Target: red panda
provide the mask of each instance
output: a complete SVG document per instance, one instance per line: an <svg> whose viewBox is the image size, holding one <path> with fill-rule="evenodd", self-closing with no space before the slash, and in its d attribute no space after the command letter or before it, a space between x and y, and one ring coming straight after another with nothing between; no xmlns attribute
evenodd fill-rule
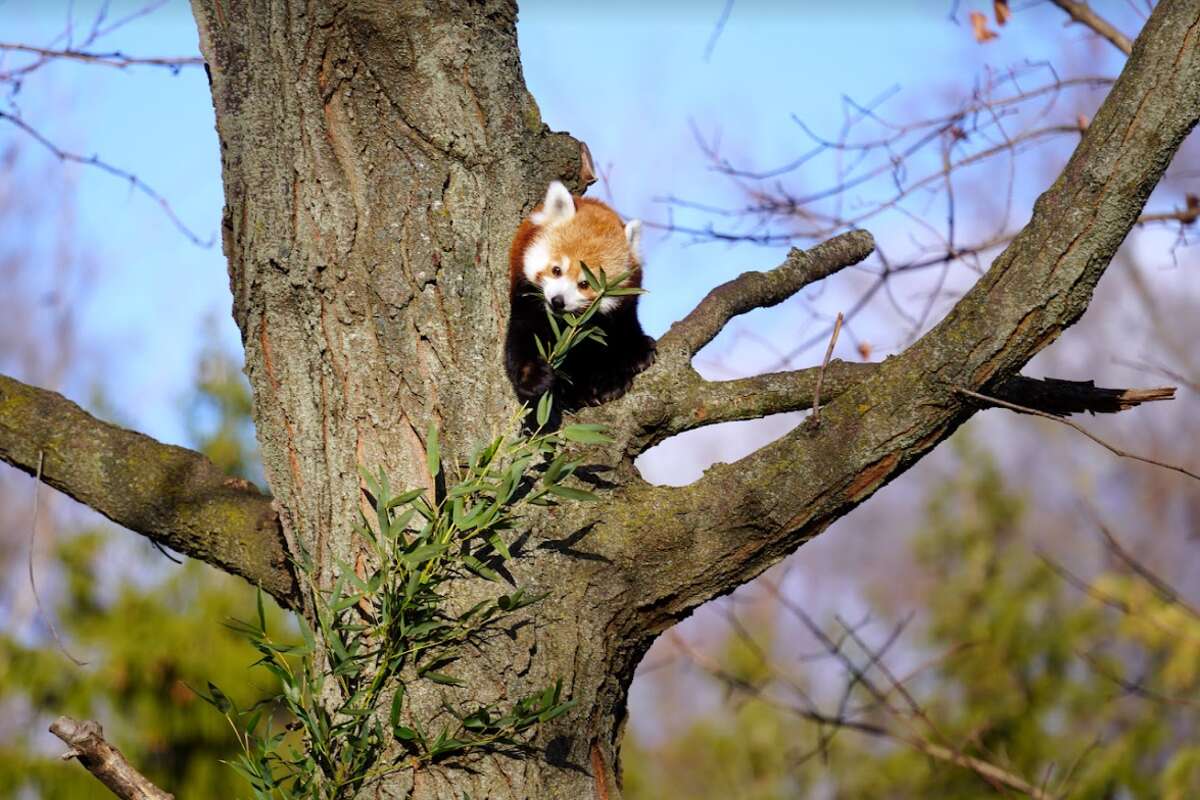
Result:
<svg viewBox="0 0 1200 800"><path fill-rule="evenodd" d="M546 311L582 313L595 299L596 293L589 285L580 266L583 262L596 276L603 270L610 279L629 272L622 286L641 287L641 265L638 250L642 225L637 219L623 225L615 211L597 199L573 197L561 182L551 182L544 200L518 227L510 248L510 293L511 311L506 340L506 371L520 401L535 403L544 392L553 391L555 410L561 412L606 402L626 393L634 377L654 361L655 341L644 334L637 316L637 294L602 298L599 310L590 320L604 331L606 343L588 339L572 349L557 375L540 355L535 340L539 337L545 346L553 345L554 339Z"/></svg>

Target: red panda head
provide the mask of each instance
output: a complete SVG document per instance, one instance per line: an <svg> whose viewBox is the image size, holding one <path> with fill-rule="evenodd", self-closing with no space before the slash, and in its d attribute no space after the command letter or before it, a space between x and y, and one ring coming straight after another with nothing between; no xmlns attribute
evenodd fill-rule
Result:
<svg viewBox="0 0 1200 800"><path fill-rule="evenodd" d="M624 226L615 211L605 204L594 199L573 197L561 182L550 183L545 199L521 225L514 239L510 255L510 278L515 292L523 281L540 289L552 308L571 312L584 311L595 299L596 293L587 282L581 264L585 264L597 276L602 271L611 279L625 273L631 273L622 286L641 286L639 250L641 223L635 219ZM636 295L607 297L601 301L600 313L609 313L623 301L634 299Z"/></svg>

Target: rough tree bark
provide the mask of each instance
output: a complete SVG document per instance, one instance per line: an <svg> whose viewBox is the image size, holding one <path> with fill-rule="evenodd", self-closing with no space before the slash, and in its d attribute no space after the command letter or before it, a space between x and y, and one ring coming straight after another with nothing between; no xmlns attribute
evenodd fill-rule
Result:
<svg viewBox="0 0 1200 800"><path fill-rule="evenodd" d="M447 459L468 450L515 410L500 352L507 312L505 250L516 223L555 177L582 191L591 174L579 142L545 127L521 77L512 1L444 4L359 0L320 2L192 0L216 110L226 197L223 232L237 322L242 332L259 437L278 520L261 512L268 499L215 479L197 454L163 467L168 449L93 435L85 420L65 434L50 420L30 424L60 401L12 381L0 383L0 457L28 471L44 450L47 480L133 528L266 586L284 605L296 605L295 580L274 554L305 547L328 583L336 559L352 564L362 548L352 529L362 501L357 467L384 467L395 485L423 483L424 431L437 422ZM824 380L822 417L732 465L716 465L691 487L647 486L632 467L638 453L673 434L706 424L807 407L812 403L813 369L717 383L702 380L689 361L736 314L775 303L871 253L872 238L862 231L846 233L765 273L749 273L719 288L660 340L658 361L623 399L580 415L609 425L617 442L585 451L604 502L565 506L531 515L511 566L516 581L551 593L536 617L457 670L479 702L518 696L561 677L577 707L538 732L539 755L523 761L498 755L401 776L371 790L384 798L618 798L616 758L632 671L654 637L699 604L735 588L791 552L913 464L979 408L957 393L958 386L1061 411L1118 410L1131 403L1081 385L1026 384L1017 371L1083 313L1096 284L1179 145L1200 116L1200 7L1192 0L1161 0L1135 44L1131 58L1063 173L1037 203L1029 224L942 322L904 353L875 365L831 364ZM154 515L136 515L111 477L113 469L168 480L173 468L193 477L191 495L163 495ZM228 510L197 533L195 508ZM258 553L212 546L228 540L263 542ZM94 471L72 467L83 452ZM226 504L206 507L206 490Z"/></svg>

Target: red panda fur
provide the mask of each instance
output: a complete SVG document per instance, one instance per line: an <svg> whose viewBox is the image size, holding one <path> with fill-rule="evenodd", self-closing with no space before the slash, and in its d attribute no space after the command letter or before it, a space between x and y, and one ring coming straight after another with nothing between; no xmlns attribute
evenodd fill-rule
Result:
<svg viewBox="0 0 1200 800"><path fill-rule="evenodd" d="M635 375L654 361L654 341L643 333L636 313L638 294L605 299L603 307L590 320L605 332L606 344L588 340L573 349L557 375L541 357L534 340L540 338L545 345L553 344L553 336L547 317L548 304L541 285L567 279L579 288L573 290L575 298L592 299L595 294L585 283L581 262L598 276L602 270L610 280L628 272L621 286L640 287L642 281L640 257L628 239L626 228L615 211L600 200L572 196L574 214L567 219L539 225L546 203L540 204L521 222L514 235L509 252L511 312L506 340L506 368L519 400L532 404L546 391L553 392L557 412L605 402L626 393ZM535 244L544 245L548 260L545 266L538 269L532 282L526 272L525 258ZM565 189L552 183L547 202L557 188L560 208L565 204Z"/></svg>
<svg viewBox="0 0 1200 800"><path fill-rule="evenodd" d="M572 219L569 239L560 244L561 249L572 254L572 263L582 259L594 272L603 267L611 278L632 269L632 274L623 282L624 286L641 287L641 259L637 252L629 252L630 264L615 271L606 267L605 261L617 261L612 251L627 248L624 228L617 213L604 202L591 198L572 196L577 215ZM529 218L543 211L543 204L538 204L520 224L510 245L510 291L515 289L524 279L524 254L543 228Z"/></svg>

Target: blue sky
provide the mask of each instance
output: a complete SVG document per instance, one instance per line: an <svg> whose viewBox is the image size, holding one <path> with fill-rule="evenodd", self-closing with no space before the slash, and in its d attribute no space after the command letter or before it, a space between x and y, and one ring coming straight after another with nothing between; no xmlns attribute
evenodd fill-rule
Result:
<svg viewBox="0 0 1200 800"><path fill-rule="evenodd" d="M864 0L860 2L737 0L709 59L704 57L725 0L570 3L540 0L522 4L519 31L525 77L547 124L585 140L609 181L592 189L626 214L662 222L669 209L656 199L669 195L720 205L739 203L727 180L713 174L693 140L692 127L722 140L722 152L743 166L762 168L788 162L810 147L791 117L798 116L822 136L833 136L841 125L845 96L864 102L898 86L883 110L897 118L932 116L995 71L1047 61L1062 72L1116 75L1121 58L1078 27L1063 29L1063 14L1046 2L1014 2L1015 17L999 38L981 47L970 35L967 12L991 9L991 0L959 0L958 24L948 18L952 0ZM92 378L98 375L110 405L123 422L165 441L187 444L181 413L199 350L214 336L233 353L240 350L221 247L197 247L147 198L99 170L59 165L27 137L0 121L0 154L13 141L22 148L22 169L34 176L61 169L78 185L75 252L96 264L96 278L77 306L82 339L95 358L65 390L86 406ZM59 145L133 171L170 201L180 219L203 239L217 234L223 198L211 102L202 70L110 69L62 62L42 69L27 81L17 99L27 120ZM643 323L656 336L691 308L711 287L743 271L779 264L787 247L705 244L649 231L644 244L647 265ZM861 293L868 275L848 271L780 306L738 319L697 361L706 374L726 376L758 372L775 362L769 346L785 346L809 335ZM804 549L809 562L822 565L802 575L808 595L853 617L854 579L873 558L886 560L899 537L842 537L832 546L832 530ZM732 460L797 422L794 416L696 432L686 459L667 448L646 466L658 479L685 483L711 459ZM196 33L186 2L178 0L122 28L96 46L141 56L197 54ZM95 0L0 0L0 40L52 45L72 7L76 21L92 18ZM1031 153L1018 184L1014 224L1020 224L1066 154L1062 146ZM854 326L853 335L875 345L874 359L905 343L904 322L881 300ZM893 529L902 503L919 502L907 477L838 525ZM1131 359L1152 346L1154 331L1132 305L1104 339ZM0 256L31 242L48 256L56 219L28 227L0 224ZM1146 264L1146 276L1186 310L1188 285L1160 249ZM913 231L912 221L885 216L867 226L886 247L901 249ZM1125 426L1146 442L1150 422L1172 412L1167 407L1086 423L1097 428ZM1092 4L1130 33L1138 29L1137 0L1098 0ZM1026 447L1021 458L1042 462L1071 458L1076 449ZM831 164L814 162L795 182L810 187L829 184ZM1099 287L1110 308L1121 303L1119 274ZM1097 372L1052 371L1062 377L1109 377L1111 363ZM1055 481L1074 482L1083 463L1056 471ZM942 215L935 199L913 209L932 220ZM975 207L986 218L992 197L985 182ZM839 342L838 356L854 359L854 336ZM121 0L113 3L113 18L141 5ZM819 347L800 355L794 366L818 362ZM1073 331L1062 344L1088 345L1087 334ZM1105 456L1086 463L1099 474L1113 462ZM0 286L0 316L14 310ZM1021 428L1030 440L1041 430L1024 421ZM1047 356L1060 359L1071 349L1056 345ZM920 287L899 284L902 297ZM1081 60L1062 63L1068 49Z"/></svg>
<svg viewBox="0 0 1200 800"><path fill-rule="evenodd" d="M526 78L548 124L586 140L610 183L592 188L627 214L665 221L668 208L654 199L669 195L718 203L733 203L728 183L709 171L694 141L691 125L708 135L720 134L724 151L746 165L768 166L790 160L807 145L790 119L793 112L827 136L840 125L843 94L864 101L895 85L901 89L888 108L898 111L937 106L947 90L962 86L986 64L1005 66L1054 56L1061 42L1055 12L1042 6L1018 13L1016 32L980 48L964 25L948 20L949 3L846 3L737 1L707 61L704 55L725 2L701 2L622 2L597 5L532 2L522 4L519 31ZM84 338L100 351L120 355L106 361L104 387L114 407L151 435L182 442L178 410L210 317L224 346L238 348L220 245L195 247L149 199L112 176L85 167L64 167L78 178L79 243L100 265L95 287L79 309ZM62 62L43 69L27 80L19 97L24 117L61 146L132 171L167 198L182 221L204 239L217 235L222 196L211 104L202 70L186 69L177 75L152 67L117 70ZM684 238L650 234L646 242L648 296L643 302L645 326L656 335L684 313L712 286L745 269L775 265L787 248L689 244ZM141 56L196 54L196 34L186 2L168 2L165 7L112 33L95 46ZM72 9L77 32L94 14L95 2L8 2L0 3L5 39L51 45ZM767 337L793 337L819 323L787 308L750 317ZM719 339L714 360L748 371L765 362L765 353L725 348ZM883 343L894 337L884 314L871 336ZM115 1L110 20L141 5ZM48 160L49 156L25 140L26 158ZM22 134L0 125L0 144ZM852 276L838 292L855 289ZM83 400L86 386L70 388ZM823 296L829 309L841 301ZM974 5L964 1L960 18Z"/></svg>

